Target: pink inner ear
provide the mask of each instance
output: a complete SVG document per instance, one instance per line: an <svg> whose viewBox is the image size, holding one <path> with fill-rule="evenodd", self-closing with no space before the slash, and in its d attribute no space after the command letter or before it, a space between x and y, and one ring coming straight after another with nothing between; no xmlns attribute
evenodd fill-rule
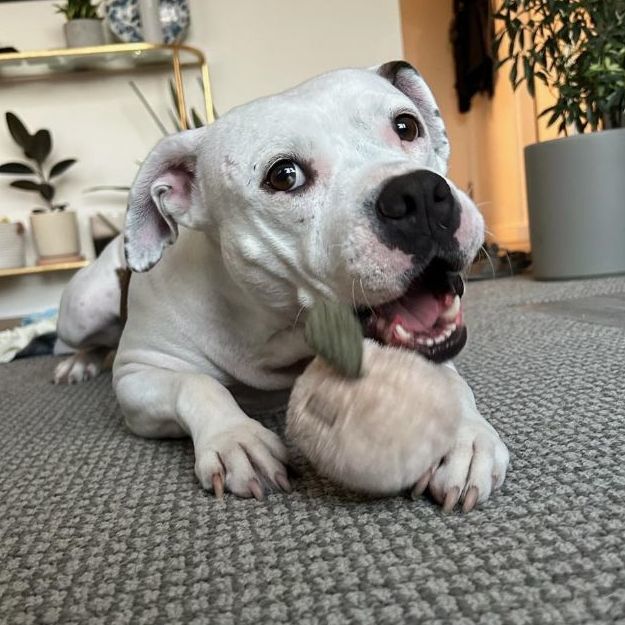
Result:
<svg viewBox="0 0 625 625"><path fill-rule="evenodd" d="M188 210L191 198L192 178L192 174L186 169L182 167L176 167L167 170L159 177L156 184L169 186L170 190L166 194L166 200L167 212L174 215L182 213Z"/></svg>

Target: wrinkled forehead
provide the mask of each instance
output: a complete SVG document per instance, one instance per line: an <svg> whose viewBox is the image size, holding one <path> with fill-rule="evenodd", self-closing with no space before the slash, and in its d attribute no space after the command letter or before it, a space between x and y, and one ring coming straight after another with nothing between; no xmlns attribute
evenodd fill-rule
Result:
<svg viewBox="0 0 625 625"><path fill-rule="evenodd" d="M234 109L219 120L222 143L231 141L245 146L245 152L256 155L279 148L288 152L326 141L335 142L341 138L345 139L352 134L371 131L373 119L388 119L400 109L413 110L414 106L410 99L377 74L366 70L340 70L319 76L285 92L260 99Z"/></svg>

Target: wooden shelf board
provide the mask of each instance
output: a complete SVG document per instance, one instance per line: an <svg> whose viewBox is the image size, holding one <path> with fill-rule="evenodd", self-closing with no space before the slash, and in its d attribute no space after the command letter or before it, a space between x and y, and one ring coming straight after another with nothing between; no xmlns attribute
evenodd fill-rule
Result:
<svg viewBox="0 0 625 625"><path fill-rule="evenodd" d="M88 265L89 261L84 260L82 261L78 261L61 263L49 265L20 267L16 268L0 269L0 277L9 277L20 276L53 272L64 271L77 270Z"/></svg>

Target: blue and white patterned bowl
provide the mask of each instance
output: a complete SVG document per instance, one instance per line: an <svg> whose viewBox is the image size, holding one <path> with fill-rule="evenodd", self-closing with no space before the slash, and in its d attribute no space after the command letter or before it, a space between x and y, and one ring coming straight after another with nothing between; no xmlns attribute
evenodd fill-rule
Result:
<svg viewBox="0 0 625 625"><path fill-rule="evenodd" d="M105 20L113 34L123 42L131 43L144 41L142 34L138 0L107 0L104 4ZM160 0L160 18L165 44L180 43L186 35L190 21L190 13L187 0Z"/></svg>

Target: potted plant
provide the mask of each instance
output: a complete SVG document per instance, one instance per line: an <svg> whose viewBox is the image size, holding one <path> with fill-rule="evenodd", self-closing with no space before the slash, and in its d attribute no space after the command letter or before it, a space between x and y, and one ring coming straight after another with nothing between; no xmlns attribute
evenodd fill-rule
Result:
<svg viewBox="0 0 625 625"><path fill-rule="evenodd" d="M90 0L67 0L63 5L54 5L58 13L62 13L66 17L67 21L64 25L64 31L66 42L68 47L85 47L101 45L105 43L104 33L102 25L102 21L97 12L99 4L93 5Z"/></svg>
<svg viewBox="0 0 625 625"><path fill-rule="evenodd" d="M506 0L499 2L494 18L503 25L496 37L496 50L504 51L499 64L510 66L509 78L515 90L523 82L534 98L538 80L546 86L556 101L541 112L563 137L525 147L525 160L531 242L535 277L545 279L559 279L625 272L625 91L625 2L621 0Z"/></svg>
<svg viewBox="0 0 625 625"><path fill-rule="evenodd" d="M0 269L21 267L25 265L24 226L19 222L11 222L7 217L0 217Z"/></svg>
<svg viewBox="0 0 625 625"><path fill-rule="evenodd" d="M67 204L55 202L56 191L53 181L70 168L76 161L72 159L61 160L49 168L45 167L52 148L52 138L49 130L41 129L32 135L19 118L14 113L6 112L6 121L10 134L30 163L18 162L10 162L0 165L0 173L25 176L11 182L10 187L37 194L46 205L34 209L30 219L35 247L42 262L53 262L61 257L75 257L79 255L80 247L76 214L70 211L65 211Z"/></svg>

